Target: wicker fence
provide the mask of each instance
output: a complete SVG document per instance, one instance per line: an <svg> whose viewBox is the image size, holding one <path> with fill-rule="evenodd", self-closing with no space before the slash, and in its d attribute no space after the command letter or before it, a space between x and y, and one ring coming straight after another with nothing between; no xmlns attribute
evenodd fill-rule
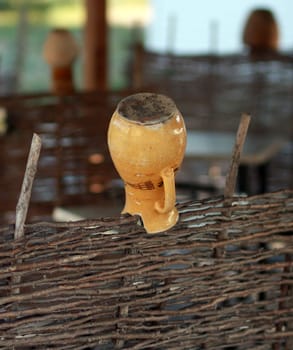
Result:
<svg viewBox="0 0 293 350"><path fill-rule="evenodd" d="M192 129L221 130L236 130L239 112L249 112L254 117L249 129L255 132L292 135L292 127L287 127L293 117L293 53L287 54L261 55L256 57L238 54L216 55L192 55L186 56L152 52L139 47L136 51L133 67L133 85L137 88L147 88L163 92L174 100L185 118L187 127Z"/></svg>
<svg viewBox="0 0 293 350"><path fill-rule="evenodd" d="M0 106L6 109L10 128L7 134L0 136L0 158L2 166L0 173L0 188L1 192L0 211L0 223L14 222L13 214L20 190L32 134L37 133L42 139L42 149L31 200L29 218L34 219L44 216L49 217L55 205L89 203L98 202L100 198L105 199L103 194L107 189L110 181L117 176L109 155L106 138L109 121L119 101L130 93L129 91L117 92L101 92L97 91L92 93L76 93L71 95L59 96L50 94L18 95L4 97L0 99ZM100 162L90 158L94 155L100 156ZM99 188L95 189L97 183Z"/></svg>
<svg viewBox="0 0 293 350"><path fill-rule="evenodd" d="M293 349L293 261L293 191L285 190L252 197L234 197L230 202L220 197L178 204L180 219L177 225L167 232L152 235L146 234L137 217L126 216L71 223L50 223L42 222L26 225L24 238L13 240L13 225L0 228L0 315L0 349L7 349L141 349L262 349Z"/></svg>
<svg viewBox="0 0 293 350"><path fill-rule="evenodd" d="M126 90L118 92L110 91L106 92L78 93L66 96L58 96L50 94L39 94L19 96L8 96L0 98L0 106L8 111L10 129L7 134L0 136L0 159L2 166L0 173L0 189L1 193L0 210L0 224L15 222L14 212L20 189L32 134L37 133L42 139L42 149L30 205L29 220L38 220L44 217L49 218L55 206L87 203L100 203L106 200L111 201L113 193L108 191L117 175L109 155L106 139L106 132L111 116L119 101L124 97L137 91ZM241 105L232 112L218 110L214 113L200 113L201 107L209 108L213 105L208 100L212 93L202 93L200 85L195 83L197 78L190 75L191 81L177 81L180 76L177 65L170 79L174 82L168 86L167 81L158 80L160 92L169 92L182 111L188 129L229 130L235 132L239 121L239 117L242 111L249 111L250 104L246 96ZM269 191L285 188L292 188L292 164L293 144L292 139L282 151L270 164L268 186ZM293 94L292 85L292 69L284 81L286 87L291 81L291 91L290 87L279 101L284 101L283 110L279 110L277 115L288 119L276 122L266 134L278 132L281 127L287 130L282 136L288 139L292 117L286 113L292 105L293 99L287 97ZM219 95L226 93L223 105L228 108L235 95L245 96L238 89L243 86L238 83L238 88L218 89ZM257 114L252 116L249 132L255 131L259 123ZM102 162L91 161L91 156L97 153L104 158ZM201 67L200 63L196 66L192 60L187 68L182 63L182 69ZM212 82L207 74L204 80L207 87ZM153 58L157 64L161 60L157 57ZM185 58L178 57L178 65ZM223 75L220 82L227 82ZM203 64L207 65L210 60L206 59ZM163 64L165 71L170 66ZM279 90L285 87L277 84ZM167 64L171 60L166 56ZM273 103L269 98L269 106ZM235 91L230 96L228 92Z"/></svg>

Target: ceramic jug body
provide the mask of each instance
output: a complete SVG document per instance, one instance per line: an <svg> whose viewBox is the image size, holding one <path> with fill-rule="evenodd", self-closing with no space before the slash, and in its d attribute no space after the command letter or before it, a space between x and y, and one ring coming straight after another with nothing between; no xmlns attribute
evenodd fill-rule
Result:
<svg viewBox="0 0 293 350"><path fill-rule="evenodd" d="M141 93L129 97L121 101L111 119L108 132L108 141L110 153L115 166L125 185L125 204L123 212L141 216L145 229L150 233L163 231L173 226L178 221L178 214L175 204L176 199L175 186L175 173L183 160L186 144L186 132L183 118L173 102L167 96L145 93Z"/></svg>

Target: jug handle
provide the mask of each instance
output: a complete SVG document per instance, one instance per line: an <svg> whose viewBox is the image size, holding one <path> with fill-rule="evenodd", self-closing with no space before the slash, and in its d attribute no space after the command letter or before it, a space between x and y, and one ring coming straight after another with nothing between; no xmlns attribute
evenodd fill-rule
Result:
<svg viewBox="0 0 293 350"><path fill-rule="evenodd" d="M161 176L163 180L164 192L165 197L164 201L164 205L163 208L159 202L155 202L155 210L162 214L165 213L169 212L174 208L175 204L176 193L175 188L175 179L174 172L172 168L166 168L161 171Z"/></svg>

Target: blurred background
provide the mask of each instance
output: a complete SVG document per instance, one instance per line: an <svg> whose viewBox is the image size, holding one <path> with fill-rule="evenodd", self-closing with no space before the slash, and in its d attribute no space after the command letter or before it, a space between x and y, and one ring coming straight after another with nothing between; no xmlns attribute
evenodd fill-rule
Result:
<svg viewBox="0 0 293 350"><path fill-rule="evenodd" d="M0 158L2 166L0 173L0 222L13 222L15 208L21 185L31 139L33 131L42 137L42 151L32 193L29 220L43 217L52 218L52 213L56 208L72 206L87 206L82 217L120 214L124 199L123 185L112 163L107 144L107 130L111 116L120 100L131 94L144 91L166 94L173 99L184 117L190 146L176 179L179 199L194 198L198 199L223 193L234 140L241 113L246 112L252 115L245 152L246 157L240 166L236 192L251 195L293 187L293 43L293 0L247 0L239 2L227 0L99 0L0 0ZM96 207L89 213L88 204Z"/></svg>
<svg viewBox="0 0 293 350"><path fill-rule="evenodd" d="M247 0L239 3L231 0L224 0L217 2L210 0L203 2L196 0L107 0L106 4L108 59L108 87L115 89L123 88L128 84L127 67L130 59L134 41L139 34L147 49L159 52L171 52L177 54L230 53L238 53L244 50L241 38L244 25L248 15L255 7L269 7L274 13L279 26L280 34L280 48L283 52L292 50L293 44L293 26L291 18L293 11L293 2L289 0L262 0ZM56 27L62 27L70 30L79 44L81 51L74 66L75 83L77 88L83 89L84 40L84 30L86 18L85 0L0 0L0 78L6 92L24 92L45 91L49 90L50 78L49 68L42 56L43 45L50 30Z"/></svg>

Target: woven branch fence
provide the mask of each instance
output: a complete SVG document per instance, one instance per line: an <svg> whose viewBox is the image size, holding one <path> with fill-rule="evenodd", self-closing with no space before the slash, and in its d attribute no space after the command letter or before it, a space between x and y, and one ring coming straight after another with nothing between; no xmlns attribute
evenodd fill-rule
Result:
<svg viewBox="0 0 293 350"><path fill-rule="evenodd" d="M25 225L25 236L17 240L13 238L14 229L13 225L0 228L0 349L177 349L293 349L293 261L293 191L286 190L253 197L234 196L232 201L219 197L177 204L181 218L177 225L166 232L152 235L146 234L137 217L128 216L64 223L41 222Z"/></svg>
<svg viewBox="0 0 293 350"><path fill-rule="evenodd" d="M173 99L184 117L188 129L205 130L234 130L238 123L237 117L240 111L249 111L254 118L250 130L255 132L288 135L292 134L292 129L287 125L292 121L293 111L292 99L293 93L293 53L285 54L261 55L252 57L240 54L212 55L175 55L167 53L152 52L140 47L135 50L133 69L133 86L137 88L147 88L164 93Z"/></svg>

